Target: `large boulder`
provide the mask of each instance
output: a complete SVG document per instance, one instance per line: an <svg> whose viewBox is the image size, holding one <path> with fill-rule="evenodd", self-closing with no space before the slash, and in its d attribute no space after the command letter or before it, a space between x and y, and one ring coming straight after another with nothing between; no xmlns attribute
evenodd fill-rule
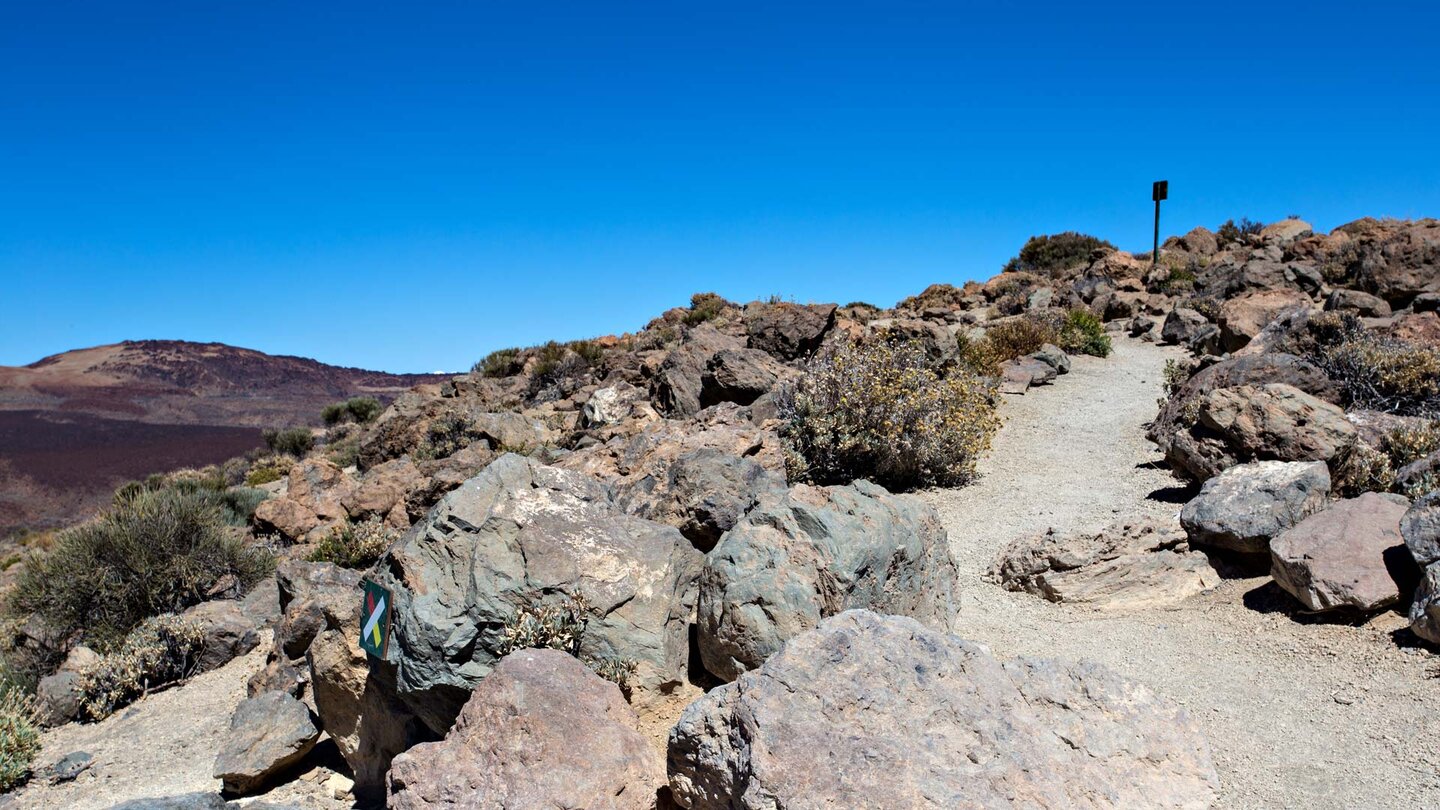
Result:
<svg viewBox="0 0 1440 810"><path fill-rule="evenodd" d="M425 485L425 477L408 456L378 464L369 469L351 492L342 499L342 504L351 520L361 520L372 515L384 517L399 505L403 506L410 494Z"/></svg>
<svg viewBox="0 0 1440 810"><path fill-rule="evenodd" d="M289 471L287 497L315 515L320 522L343 520L347 515L342 501L353 491L356 482L336 465L325 459L312 458L296 462Z"/></svg>
<svg viewBox="0 0 1440 810"><path fill-rule="evenodd" d="M183 617L195 623L202 633L202 646L196 661L197 671L203 672L215 669L236 658L248 653L259 645L259 623L246 613L240 602L226 599L206 601L193 606L182 613Z"/></svg>
<svg viewBox="0 0 1440 810"><path fill-rule="evenodd" d="M1340 397L1338 387L1321 369L1298 356L1281 353L1267 353L1232 357L1204 368L1192 376L1166 399L1147 433L1178 472L1199 481L1203 481L1234 464L1249 460L1233 457L1220 439L1198 424L1202 403L1217 389L1272 383L1284 383L1323 400L1334 402Z"/></svg>
<svg viewBox="0 0 1440 810"><path fill-rule="evenodd" d="M635 729L636 718L616 686L601 679L574 658L558 651L538 649L518 651L501 660L469 697L455 725L443 741L418 745L395 759L389 775L389 807L400 810L448 807L543 808L600 808L646 810L656 807L657 793L666 785L662 758Z"/></svg>
<svg viewBox="0 0 1440 810"><path fill-rule="evenodd" d="M1198 345L1208 337L1216 332L1217 328L1201 313L1193 309L1177 306L1166 315L1161 328L1161 339L1163 343L1184 345L1188 347Z"/></svg>
<svg viewBox="0 0 1440 810"><path fill-rule="evenodd" d="M1162 437L1161 445L1172 464L1201 482L1232 466L1254 460L1307 461L1329 461L1342 457L1356 442L1356 430L1340 408L1284 383L1218 388L1195 400L1193 420L1185 427L1183 413L1174 424L1173 433Z"/></svg>
<svg viewBox="0 0 1440 810"><path fill-rule="evenodd" d="M1428 566L1440 561L1440 489L1418 498L1405 513L1400 524L1401 534L1410 553L1419 566Z"/></svg>
<svg viewBox="0 0 1440 810"><path fill-rule="evenodd" d="M801 305L787 302L769 303L756 302L745 306L744 317L749 347L761 350L782 359L791 360L809 356L819 348L827 331L834 325L836 308L834 304Z"/></svg>
<svg viewBox="0 0 1440 810"><path fill-rule="evenodd" d="M769 493L727 534L707 557L701 578L698 612L699 651L707 671L726 681L758 666L789 639L817 625L822 619L850 608L865 607L915 618L933 627L948 629L957 609L952 591L957 574L944 530L934 509L917 498L893 494L869 482L819 488L800 484L786 492Z"/></svg>
<svg viewBox="0 0 1440 810"><path fill-rule="evenodd" d="M707 552L744 516L763 494L784 491L786 482L784 476L765 468L755 461L714 448L700 448L679 456L661 470L624 479L616 484L616 502L626 513L675 527L700 550Z"/></svg>
<svg viewBox="0 0 1440 810"><path fill-rule="evenodd" d="M662 690L684 681L689 650L688 629L702 556L676 529L623 513L612 501L607 487L586 475L546 466L516 454L505 454L464 485L450 493L380 560L373 577L392 592L395 601L389 659L397 665L398 696L438 734L447 731L471 690L488 674L504 644L505 629L526 610L563 600L585 605L590 612L578 653L589 659L616 659L635 664L633 688Z"/></svg>
<svg viewBox="0 0 1440 810"><path fill-rule="evenodd" d="M711 357L702 378L700 401L702 408L722 402L734 402L741 405L748 405L773 388L779 380L793 376L793 372L769 354L758 349L743 348L721 350Z"/></svg>
<svg viewBox="0 0 1440 810"><path fill-rule="evenodd" d="M1270 539L1323 507L1332 485L1328 467L1322 462L1261 461L1233 466L1205 482L1199 494L1185 505L1181 512L1181 522L1192 542L1243 553L1268 553Z"/></svg>
<svg viewBox="0 0 1440 810"><path fill-rule="evenodd" d="M1175 529L1144 522L1114 525L1102 531L1061 534L1051 531L1012 542L1000 555L989 576L1009 590L1032 593L1053 602L1092 604L1104 608L1136 608L1170 604L1214 587L1220 580L1205 554L1189 548L1185 534Z"/></svg>
<svg viewBox="0 0 1440 810"><path fill-rule="evenodd" d="M1440 292L1440 219L1424 219L1415 221L1391 223L1355 223L1345 226L1355 239L1340 256L1346 267L1357 279L1361 287L1398 307L1407 305L1415 298L1426 293Z"/></svg>
<svg viewBox="0 0 1440 810"><path fill-rule="evenodd" d="M738 338L722 333L709 324L703 324L687 331L682 343L671 351L660 364L651 381L651 394L657 408L671 417L692 416L702 408L703 379L708 369L711 358L722 350L742 348L742 342Z"/></svg>
<svg viewBox="0 0 1440 810"><path fill-rule="evenodd" d="M1419 586L1416 590L1409 614L1412 632L1421 638L1433 644L1440 645L1440 563L1432 563L1425 570Z"/></svg>
<svg viewBox="0 0 1440 810"><path fill-rule="evenodd" d="M215 762L214 777L221 779L226 791L242 795L257 792L299 761L313 748L321 733L309 709L301 702L284 692L269 692L241 701L232 717L231 726Z"/></svg>
<svg viewBox="0 0 1440 810"><path fill-rule="evenodd" d="M254 511L254 521L257 529L262 533L277 533L286 539L293 541L302 541L313 530L320 526L320 518L310 509L287 497L271 497L259 503Z"/></svg>
<svg viewBox="0 0 1440 810"><path fill-rule="evenodd" d="M1183 709L1098 665L1037 659L998 660L981 647L908 619L853 609L823 622L814 630L794 638L760 668L690 704L671 733L668 752L670 783L676 803L693 810L775 807L904 807L908 808L1003 807L1067 808L1092 807L1202 808L1215 800L1219 783L1204 740Z"/></svg>
<svg viewBox="0 0 1440 810"><path fill-rule="evenodd" d="M1281 313L1298 308L1308 308L1310 301L1308 296L1296 290L1288 289L1275 289L1252 292L1228 300L1220 307L1218 319L1222 347L1227 351L1234 351L1243 347Z"/></svg>
<svg viewBox="0 0 1440 810"><path fill-rule="evenodd" d="M1413 584L1413 565L1400 532L1400 522L1408 506L1403 498L1371 493L1336 503L1308 517L1270 541L1272 575L1276 582L1312 612L1348 608L1364 611L1375 610L1399 600L1401 593L1397 578Z"/></svg>

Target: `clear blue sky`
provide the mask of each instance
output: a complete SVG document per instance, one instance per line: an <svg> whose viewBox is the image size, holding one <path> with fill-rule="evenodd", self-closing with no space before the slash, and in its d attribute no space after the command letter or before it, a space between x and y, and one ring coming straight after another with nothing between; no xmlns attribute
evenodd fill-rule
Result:
<svg viewBox="0 0 1440 810"><path fill-rule="evenodd" d="M703 289L742 301L767 296L887 305L934 282L990 277L1029 235L1075 228L1135 250L1149 249L1152 179L1171 180L1166 233L1241 216L1269 220L1297 212L1325 230L1362 215L1440 215L1440 3L910 3L341 3L6 3L0 14L0 364L23 364L62 350L132 338L214 340L335 363L399 371L461 370L492 348L630 330Z"/></svg>

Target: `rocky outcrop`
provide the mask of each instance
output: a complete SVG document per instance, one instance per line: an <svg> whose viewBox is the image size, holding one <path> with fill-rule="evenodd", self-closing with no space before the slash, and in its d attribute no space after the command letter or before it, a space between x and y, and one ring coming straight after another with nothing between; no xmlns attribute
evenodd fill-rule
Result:
<svg viewBox="0 0 1440 810"><path fill-rule="evenodd" d="M601 679L573 657L553 650L522 650L501 660L470 696L451 731L442 742L421 744L395 759L389 777L389 807L398 810L450 807L564 808L603 808L645 810L656 807L657 793L666 785L662 758L635 729L635 717L616 686Z"/></svg>
<svg viewBox="0 0 1440 810"><path fill-rule="evenodd" d="M1307 307L1311 304L1308 296L1296 290L1275 289L1257 291L1227 300L1220 308L1218 322L1222 347L1227 351L1235 351L1245 346L1273 320L1282 313L1293 309Z"/></svg>
<svg viewBox="0 0 1440 810"><path fill-rule="evenodd" d="M1415 594L1408 616L1412 633L1432 644L1440 645L1440 563L1433 563L1426 568Z"/></svg>
<svg viewBox="0 0 1440 810"><path fill-rule="evenodd" d="M818 349L827 331L834 325L836 308L834 304L800 305L786 302L757 303L745 307L744 318L749 347L760 350L784 360L792 360L807 357Z"/></svg>
<svg viewBox="0 0 1440 810"><path fill-rule="evenodd" d="M707 323L688 331L681 345L672 350L660 364L651 381L652 399L661 411L670 417L683 417L695 414L702 408L701 398L704 378L712 357L722 350L742 348L742 343L739 339L720 332Z"/></svg>
<svg viewBox="0 0 1440 810"><path fill-rule="evenodd" d="M1331 487L1330 471L1323 462L1295 462L1261 461L1234 466L1206 481L1199 494L1185 505L1180 514L1181 522L1192 542L1237 552L1255 554L1268 553L1270 540L1324 506Z"/></svg>
<svg viewBox="0 0 1440 810"><path fill-rule="evenodd" d="M1196 400L1194 421L1182 428L1186 415L1180 415L1172 433L1162 436L1168 461L1201 482L1236 464L1257 460L1304 461L1328 461L1339 458L1356 442L1356 431L1340 408L1281 382L1215 389Z"/></svg>
<svg viewBox="0 0 1440 810"><path fill-rule="evenodd" d="M854 609L834 617L794 639L762 666L690 705L669 736L670 786L679 805L697 810L743 807L1027 807L1050 808L1099 807L1198 808L1214 802L1219 784L1205 742L1182 709L1099 666L1033 659L1001 662L980 647L912 621Z"/></svg>
<svg viewBox="0 0 1440 810"><path fill-rule="evenodd" d="M389 656L397 666L398 696L438 734L447 731L469 693L491 669L502 646L503 629L523 610L561 599L579 600L593 612L585 625L579 653L588 658L617 658L637 665L632 684L636 689L662 689L683 679L689 653L688 629L702 556L676 529L625 514L612 502L606 486L584 475L545 466L512 453L499 457L479 475L448 495L381 559L374 577L394 595L394 632Z"/></svg>
<svg viewBox="0 0 1440 810"><path fill-rule="evenodd" d="M1065 535L1052 531L1013 542L1001 554L989 577L1009 590L1032 593L1053 602L1092 604L1104 608L1137 608L1170 604L1214 587L1220 580L1205 554L1191 549L1183 532L1151 523L1117 524L1097 533L1085 532Z"/></svg>
<svg viewBox="0 0 1440 810"><path fill-rule="evenodd" d="M787 640L817 625L822 619L850 608L865 607L915 618L933 627L947 630L957 608L952 591L957 574L944 530L934 509L915 497L890 494L880 487L861 480L852 485L821 488L799 485L786 492L766 494L706 558L700 585L698 612L699 651L707 671L726 681L760 665Z"/></svg>
<svg viewBox="0 0 1440 810"><path fill-rule="evenodd" d="M1312 612L1348 608L1366 611L1381 608L1400 599L1400 590L1395 578L1414 580L1412 563L1400 532L1400 522L1408 506L1404 498L1370 492L1353 499L1340 501L1298 523L1271 541L1272 575L1276 582Z"/></svg>
<svg viewBox="0 0 1440 810"><path fill-rule="evenodd" d="M785 477L763 467L752 459L744 458L713 448L701 448L681 455L660 471L621 480L616 487L616 502L626 513L675 527L702 552L712 549L723 534L733 528L763 494L782 492L785 488Z"/></svg>
<svg viewBox="0 0 1440 810"><path fill-rule="evenodd" d="M742 405L748 405L773 388L779 380L794 377L794 372L767 353L757 349L722 349L709 359L701 381L700 406L707 407L723 402L732 402Z"/></svg>
<svg viewBox="0 0 1440 810"><path fill-rule="evenodd" d="M222 780L226 791L243 795L257 792L299 761L313 748L321 733L307 706L284 692L268 692L241 702L233 715L231 725L215 763L214 776Z"/></svg>
<svg viewBox="0 0 1440 810"><path fill-rule="evenodd" d="M1410 553L1419 566L1428 566L1440 561L1440 489L1418 498L1405 513L1400 522L1401 534Z"/></svg>

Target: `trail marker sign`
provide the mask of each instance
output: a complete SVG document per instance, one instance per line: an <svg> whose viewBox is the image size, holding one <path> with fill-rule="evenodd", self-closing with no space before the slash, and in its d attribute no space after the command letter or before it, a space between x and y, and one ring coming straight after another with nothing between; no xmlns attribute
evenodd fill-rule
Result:
<svg viewBox="0 0 1440 810"><path fill-rule="evenodd" d="M387 589L367 579L363 579L361 585L364 594L362 608L362 623L360 646L367 653L381 659L385 658L391 633L391 617L393 605L393 597Z"/></svg>

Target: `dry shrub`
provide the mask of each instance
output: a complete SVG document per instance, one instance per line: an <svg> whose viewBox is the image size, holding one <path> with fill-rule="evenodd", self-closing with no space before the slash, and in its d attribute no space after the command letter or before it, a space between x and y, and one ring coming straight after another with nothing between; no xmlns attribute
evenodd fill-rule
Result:
<svg viewBox="0 0 1440 810"><path fill-rule="evenodd" d="M929 363L923 347L914 341L874 342L841 346L814 359L797 385L782 388L778 399L792 478L824 484L846 483L862 477L896 490L935 485L961 485L973 478L976 459L987 448L1000 420L996 414L994 382L963 363L943 374Z"/></svg>
<svg viewBox="0 0 1440 810"><path fill-rule="evenodd" d="M312 562L329 562L346 568L359 569L367 568L378 560L400 535L399 531L387 525L378 517L371 517L357 524L348 522L332 531L319 541L308 559Z"/></svg>
<svg viewBox="0 0 1440 810"><path fill-rule="evenodd" d="M31 773L31 765L41 749L39 724L34 699L13 684L0 687L0 792L8 792L25 781Z"/></svg>
<svg viewBox="0 0 1440 810"><path fill-rule="evenodd" d="M504 656L518 650L537 648L558 650L578 658L600 677L617 684L628 699L630 692L630 679L638 667L634 661L610 655L594 657L580 655L580 649L588 621L599 614L582 597L574 596L555 602L542 603L537 601L524 604L501 629L500 638L493 651L498 656Z"/></svg>
<svg viewBox="0 0 1440 810"><path fill-rule="evenodd" d="M1343 387L1348 405L1400 414L1427 417L1440 416L1440 349L1417 345L1402 339L1377 333L1367 329L1352 315L1331 312L1311 316L1304 331L1290 338L1285 348L1312 361Z"/></svg>
<svg viewBox="0 0 1440 810"><path fill-rule="evenodd" d="M177 683L196 673L205 638L204 632L198 623L175 615L165 615L149 619L128 635L120 647L79 673L77 688L81 696L81 710L83 718L92 722L102 720L150 691Z"/></svg>
<svg viewBox="0 0 1440 810"><path fill-rule="evenodd" d="M1039 350L1047 343L1056 344L1059 339L1056 329L1051 324L1039 319L1022 317L1000 323L986 330L985 339L989 353L996 362L1002 362L1031 354Z"/></svg>

